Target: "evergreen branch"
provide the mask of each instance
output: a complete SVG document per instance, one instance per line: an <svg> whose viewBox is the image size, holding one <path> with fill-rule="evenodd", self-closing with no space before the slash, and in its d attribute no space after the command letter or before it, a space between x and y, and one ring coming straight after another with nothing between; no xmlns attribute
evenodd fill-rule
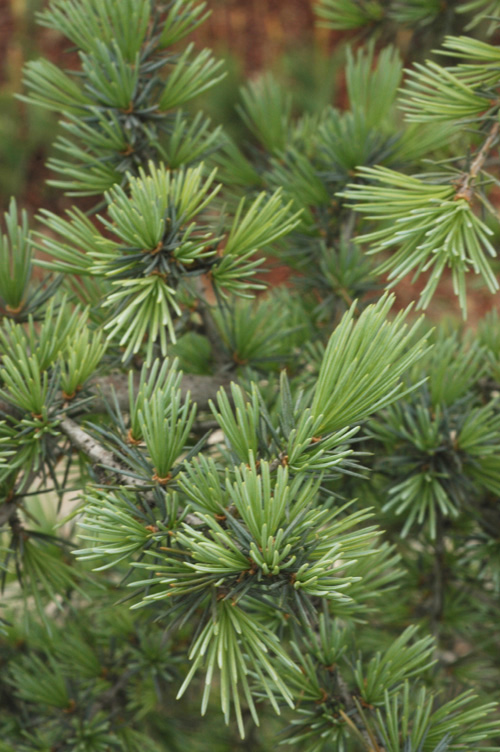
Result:
<svg viewBox="0 0 500 752"><path fill-rule="evenodd" d="M470 118L477 118L491 106L490 99L478 89L478 85L468 85L449 69L430 61L425 65L416 63L413 70L407 71L408 77L399 106L405 111L407 120L411 122L448 122L454 126L464 123Z"/></svg>
<svg viewBox="0 0 500 752"><path fill-rule="evenodd" d="M415 338L418 322L410 329L403 322L409 311L400 312L391 323L387 317L395 299L391 296L383 296L375 306L368 306L354 324L355 303L344 316L330 338L322 363L311 407L313 416L318 422L319 432L339 430L362 420L372 413L392 403L402 396L403 383L401 378L407 368L425 352L425 336L415 343Z"/></svg>
<svg viewBox="0 0 500 752"><path fill-rule="evenodd" d="M443 175L447 182L442 184L404 174L382 167L371 168L361 167L358 172L374 184L351 184L342 196L356 202L352 207L358 212L369 215L370 220L380 223L380 228L356 238L357 243L371 243L368 254L381 253L395 247L396 252L387 257L378 268L378 273L390 271L389 281L392 286L413 270L416 277L422 272L433 269L421 296L420 307L427 306L445 268L451 268L454 289L465 317L466 311L465 277L470 268L482 277L492 293L498 290L499 285L488 258L496 256L496 250L490 239L494 232L474 211L467 198L458 196L448 174ZM477 159L474 170L479 170L487 153L481 149L481 157ZM496 134L492 132L487 148L492 144Z"/></svg>
<svg viewBox="0 0 500 752"><path fill-rule="evenodd" d="M74 44L81 67L64 72L45 60L27 64L28 100L63 117L53 184L74 195L101 195L88 214L71 207L64 218L43 210L45 232L32 241L26 216L11 203L0 248L0 577L8 619L1 619L0 748L148 752L185 748L185 728L193 724L191 699L170 719L168 686L190 661L179 699L195 674L203 674L202 715L211 712L216 691L227 723L235 715L241 737L259 725L258 705L297 707L285 742L304 751L429 752L497 750L500 726L494 718L500 559L498 548L499 446L500 320L492 316L471 335L420 336L404 323L408 310L391 319L388 295L369 306L366 294L375 292L370 255L380 252L389 287L408 272L432 271L421 301L426 304L446 267L465 305L465 273L471 268L496 292L494 201L484 194L497 177L500 48L483 40L485 13L499 19L498 0L315 0L316 14L330 28L358 30L365 36L415 30L419 42L478 25L478 37L447 37L442 48L452 67L409 60L400 120L394 107L402 69L395 49L374 42L346 56L347 107L319 109L307 70L299 70L306 98L266 74L242 93L242 117L253 143L227 142L217 179L210 154L227 140L201 113L170 110L215 85L222 71L210 52L173 45L199 25L210 12L204 0L48 0L39 21ZM302 278L255 300L257 268L276 241L281 260ZM214 749L275 747L264 735L239 745L209 719L205 735ZM68 492L81 493L84 513L80 505L62 521ZM492 697L486 706L458 688L470 683ZM121 603L113 597L134 571L142 573ZM32 262L60 275L52 281L32 279ZM421 616L436 636L415 637ZM76 536L87 542L68 560ZM436 152L437 171L422 173ZM41 243L47 259L31 258ZM404 592L392 593L403 576ZM70 523L63 540L55 532Z"/></svg>

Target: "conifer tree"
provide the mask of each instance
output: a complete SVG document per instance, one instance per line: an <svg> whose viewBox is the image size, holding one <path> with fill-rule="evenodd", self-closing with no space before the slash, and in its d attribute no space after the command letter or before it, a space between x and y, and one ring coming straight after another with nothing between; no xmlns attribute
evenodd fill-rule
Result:
<svg viewBox="0 0 500 752"><path fill-rule="evenodd" d="M410 272L427 278L416 307L426 309L444 273L450 274L465 317L470 276L475 273L490 295L498 292L495 258L499 231L494 201L500 123L498 2L319 0L314 6L320 23L360 34L345 51L346 105L300 113L288 87L268 73L243 88L238 109L245 135L238 142L196 110L190 101L223 81L223 67L208 50L196 51L187 37L207 17L208 5L194 0L52 0L38 21L63 34L78 51L79 68L65 71L44 59L26 65L24 99L61 117L50 181L75 200L64 216L43 208L32 225L11 199L0 244L0 497L1 599L0 752L140 752L297 749L307 752L435 752L500 749L499 681L500 497L500 321L490 314L475 331L444 322L435 328L410 308L396 313L391 288ZM271 254L291 270L290 287L266 290L260 268ZM404 64L394 43L401 27L413 35L409 49L435 44L438 53Z"/></svg>

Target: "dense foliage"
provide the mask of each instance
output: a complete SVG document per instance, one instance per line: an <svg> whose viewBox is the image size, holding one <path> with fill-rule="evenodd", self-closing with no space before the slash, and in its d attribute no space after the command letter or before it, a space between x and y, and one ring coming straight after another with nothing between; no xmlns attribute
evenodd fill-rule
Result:
<svg viewBox="0 0 500 752"><path fill-rule="evenodd" d="M471 275L496 294L500 49L494 42L500 15L497 2L321 0L314 5L320 23L356 34L345 50L345 102L302 113L289 86L267 73L240 92L240 130L212 124L190 101L224 81L223 67L208 50L197 51L184 40L207 17L207 4L189 0L53 0L38 21L63 34L78 51L79 69L62 70L43 58L26 65L24 100L60 114L51 181L75 200L64 216L44 208L30 231L26 214L11 200L0 245L0 572L2 583L0 752L73 752L276 749L279 744L310 752L435 752L500 749L498 625L500 621L500 322L491 314L474 331L450 319L433 326L410 309L397 312L391 289L410 272L426 280L416 307L426 309L442 277L450 276L465 317ZM265 274L271 257L289 269L289 285L266 290ZM397 44L404 30L406 72Z"/></svg>

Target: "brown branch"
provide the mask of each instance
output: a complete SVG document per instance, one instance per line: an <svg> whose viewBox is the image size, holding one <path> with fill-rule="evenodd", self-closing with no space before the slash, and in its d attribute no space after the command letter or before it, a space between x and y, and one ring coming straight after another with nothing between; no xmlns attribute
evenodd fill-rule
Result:
<svg viewBox="0 0 500 752"><path fill-rule="evenodd" d="M201 410L207 409L209 400L214 399L219 388L228 387L231 379L227 376L223 375L208 376L193 374L184 374L181 383L181 392L184 400L190 392L191 400L197 403ZM100 395L92 405L92 409L99 412L105 410L105 402L110 402L112 393L114 391L120 407L125 413L129 411L128 374L118 372L95 381ZM138 384L139 375L135 373L134 380L135 384Z"/></svg>
<svg viewBox="0 0 500 752"><path fill-rule="evenodd" d="M116 472L118 475L123 476L123 472L124 468L112 451L108 450L87 433L74 421L66 416L59 424L58 428L69 438L72 445L86 454L93 464L104 465ZM136 479L127 476L127 482L131 485L145 485L145 483Z"/></svg>
<svg viewBox="0 0 500 752"><path fill-rule="evenodd" d="M442 512L438 509L437 513L436 530L436 540L434 548L433 573L433 589L431 607L431 630L434 636L438 639L444 606L445 586L445 546L444 541L443 518Z"/></svg>
<svg viewBox="0 0 500 752"><path fill-rule="evenodd" d="M196 311L200 317L204 333L210 343L212 350L212 358L216 371L221 369L230 361L224 352L224 344L213 317L209 300L213 300L214 294L212 284L207 276L203 275L195 280L195 286L198 296L198 304Z"/></svg>
<svg viewBox="0 0 500 752"><path fill-rule="evenodd" d="M468 172L463 175L460 179L457 186L457 190L455 194L455 200L463 199L471 203L473 196L473 184L482 168L491 149L498 136L500 128L500 121L496 120L493 125L487 137L478 153L472 163Z"/></svg>
<svg viewBox="0 0 500 752"><path fill-rule="evenodd" d="M215 368L219 369L229 362L229 359L224 352L224 348L221 336L217 328L208 305L204 301L197 310L202 320L203 328L205 335L209 341L212 349L212 358Z"/></svg>
<svg viewBox="0 0 500 752"><path fill-rule="evenodd" d="M9 502L5 502L0 508L0 527L1 527L12 520L10 519L14 519L18 511L18 505L13 501Z"/></svg>
<svg viewBox="0 0 500 752"><path fill-rule="evenodd" d="M86 409L87 411L104 412L106 403L110 403L114 391L120 408L124 413L129 411L128 377L126 373L116 372L90 382L90 387L94 386L98 392L90 406ZM181 392L184 400L190 392L191 400L196 403L201 410L207 410L209 401L214 398L220 387L228 388L231 380L227 375L208 376L193 374L184 374L181 383ZM0 401L0 411L7 415L14 416L19 415L19 410L8 403ZM137 384L139 376L137 373L133 381Z"/></svg>
<svg viewBox="0 0 500 752"><path fill-rule="evenodd" d="M114 684L102 693L101 697L90 707L89 717L92 718L104 709L109 709L111 712L114 708L115 702L123 690L127 689L129 683L134 673L132 670L128 669L121 675L118 678ZM127 702L126 696L123 705Z"/></svg>

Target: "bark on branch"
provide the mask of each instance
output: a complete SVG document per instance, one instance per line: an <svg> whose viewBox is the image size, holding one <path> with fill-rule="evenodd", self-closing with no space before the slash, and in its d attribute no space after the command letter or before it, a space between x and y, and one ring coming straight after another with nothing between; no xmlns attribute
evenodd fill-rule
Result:
<svg viewBox="0 0 500 752"><path fill-rule="evenodd" d="M72 445L86 454L93 464L105 465L110 468L118 474L122 473L123 467L117 459L112 451L108 450L87 433L74 421L70 418L64 418L58 426L63 433L69 438ZM135 480L131 477L130 482Z"/></svg>
<svg viewBox="0 0 500 752"><path fill-rule="evenodd" d="M207 409L209 400L214 399L219 388L228 386L231 380L228 376L207 376L192 374L184 374L181 383L182 396L184 399L189 391L192 401L196 402L201 410ZM101 396L96 399L91 409L99 411L104 410L104 401L110 401L113 389L120 407L123 411L127 412L129 407L128 382L128 375L123 373L116 373L96 381L97 391ZM139 375L135 374L135 383L138 383Z"/></svg>

